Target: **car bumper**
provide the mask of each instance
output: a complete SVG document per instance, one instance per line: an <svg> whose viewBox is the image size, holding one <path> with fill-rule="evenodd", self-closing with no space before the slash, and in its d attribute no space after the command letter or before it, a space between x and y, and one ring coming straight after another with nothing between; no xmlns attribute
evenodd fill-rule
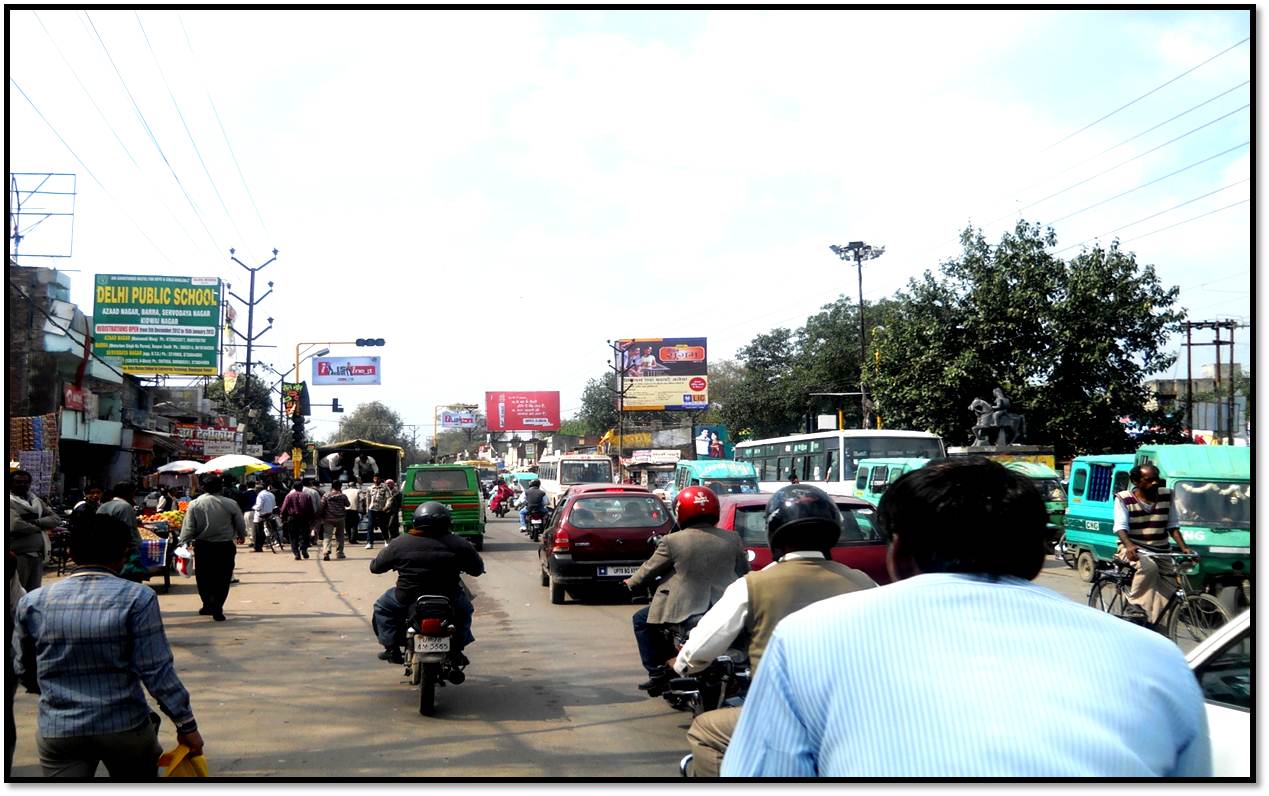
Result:
<svg viewBox="0 0 1269 796"><path fill-rule="evenodd" d="M551 554L548 559L547 568L554 580L561 583L592 582L619 582L628 577L643 564L643 560L593 560L577 561L571 555ZM618 567L630 569L629 574L599 574L601 568L610 572Z"/></svg>

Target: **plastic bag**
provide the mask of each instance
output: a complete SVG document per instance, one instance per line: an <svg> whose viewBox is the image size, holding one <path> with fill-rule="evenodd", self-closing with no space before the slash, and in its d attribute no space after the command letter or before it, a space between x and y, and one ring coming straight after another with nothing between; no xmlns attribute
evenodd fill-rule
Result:
<svg viewBox="0 0 1269 796"><path fill-rule="evenodd" d="M187 756L191 749L183 744L178 744L175 748L164 753L159 760L159 766L166 769L165 777L208 777L209 775L205 756L201 755L193 757Z"/></svg>
<svg viewBox="0 0 1269 796"><path fill-rule="evenodd" d="M195 563L193 554L186 545L181 545L174 550L174 568L180 574L187 577L193 575Z"/></svg>

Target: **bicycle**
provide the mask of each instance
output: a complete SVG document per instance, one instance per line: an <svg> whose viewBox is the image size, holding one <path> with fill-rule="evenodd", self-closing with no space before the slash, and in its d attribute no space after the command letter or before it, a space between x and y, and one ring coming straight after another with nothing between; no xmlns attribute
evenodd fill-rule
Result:
<svg viewBox="0 0 1269 796"><path fill-rule="evenodd" d="M1188 572L1198 563L1198 557L1190 554L1160 554L1139 550L1137 556L1171 560L1174 565L1171 573L1161 572L1163 578L1172 578L1176 586L1157 623L1166 627L1166 635L1180 646L1184 640L1190 646L1196 645L1231 618L1225 608L1212 596L1198 591L1189 583ZM1133 622L1135 617L1130 616L1128 594L1136 569L1129 563L1115 559L1111 568L1095 571L1088 599L1089 606ZM1135 623L1146 625L1145 618L1136 618Z"/></svg>

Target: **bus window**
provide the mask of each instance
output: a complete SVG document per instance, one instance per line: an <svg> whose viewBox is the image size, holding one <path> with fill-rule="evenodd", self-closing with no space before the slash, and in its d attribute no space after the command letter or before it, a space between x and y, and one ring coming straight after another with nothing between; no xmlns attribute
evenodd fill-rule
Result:
<svg viewBox="0 0 1269 796"><path fill-rule="evenodd" d="M824 456L818 454L808 458L808 480L815 481L824 481Z"/></svg>
<svg viewBox="0 0 1269 796"><path fill-rule="evenodd" d="M826 482L835 482L839 480L837 454L836 450L829 450L826 455L827 462ZM832 442L836 443L836 439Z"/></svg>
<svg viewBox="0 0 1269 796"><path fill-rule="evenodd" d="M789 459L785 457L779 457L777 460L776 475L776 481L783 481L787 480L789 470L788 469L788 465Z"/></svg>
<svg viewBox="0 0 1269 796"><path fill-rule="evenodd" d="M792 458L791 475L801 479L805 478L805 456L794 456Z"/></svg>

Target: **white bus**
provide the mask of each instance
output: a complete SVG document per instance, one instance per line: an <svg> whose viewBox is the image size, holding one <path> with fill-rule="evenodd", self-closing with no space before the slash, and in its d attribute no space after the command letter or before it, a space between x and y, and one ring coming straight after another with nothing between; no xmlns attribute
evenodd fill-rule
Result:
<svg viewBox="0 0 1269 796"><path fill-rule="evenodd" d="M941 438L931 433L914 431L857 429L818 432L742 442L735 445L736 461L752 463L757 471L760 489L764 492L772 492L788 484L791 476L796 475L802 482L811 483L834 495L849 496L853 494L856 471L861 460L868 458L940 458L947 455Z"/></svg>
<svg viewBox="0 0 1269 796"><path fill-rule="evenodd" d="M572 485L587 483L613 483L612 461L608 456L593 454L556 454L547 455L538 461L537 476L541 483L541 487L547 494L548 505L554 509L561 494Z"/></svg>

